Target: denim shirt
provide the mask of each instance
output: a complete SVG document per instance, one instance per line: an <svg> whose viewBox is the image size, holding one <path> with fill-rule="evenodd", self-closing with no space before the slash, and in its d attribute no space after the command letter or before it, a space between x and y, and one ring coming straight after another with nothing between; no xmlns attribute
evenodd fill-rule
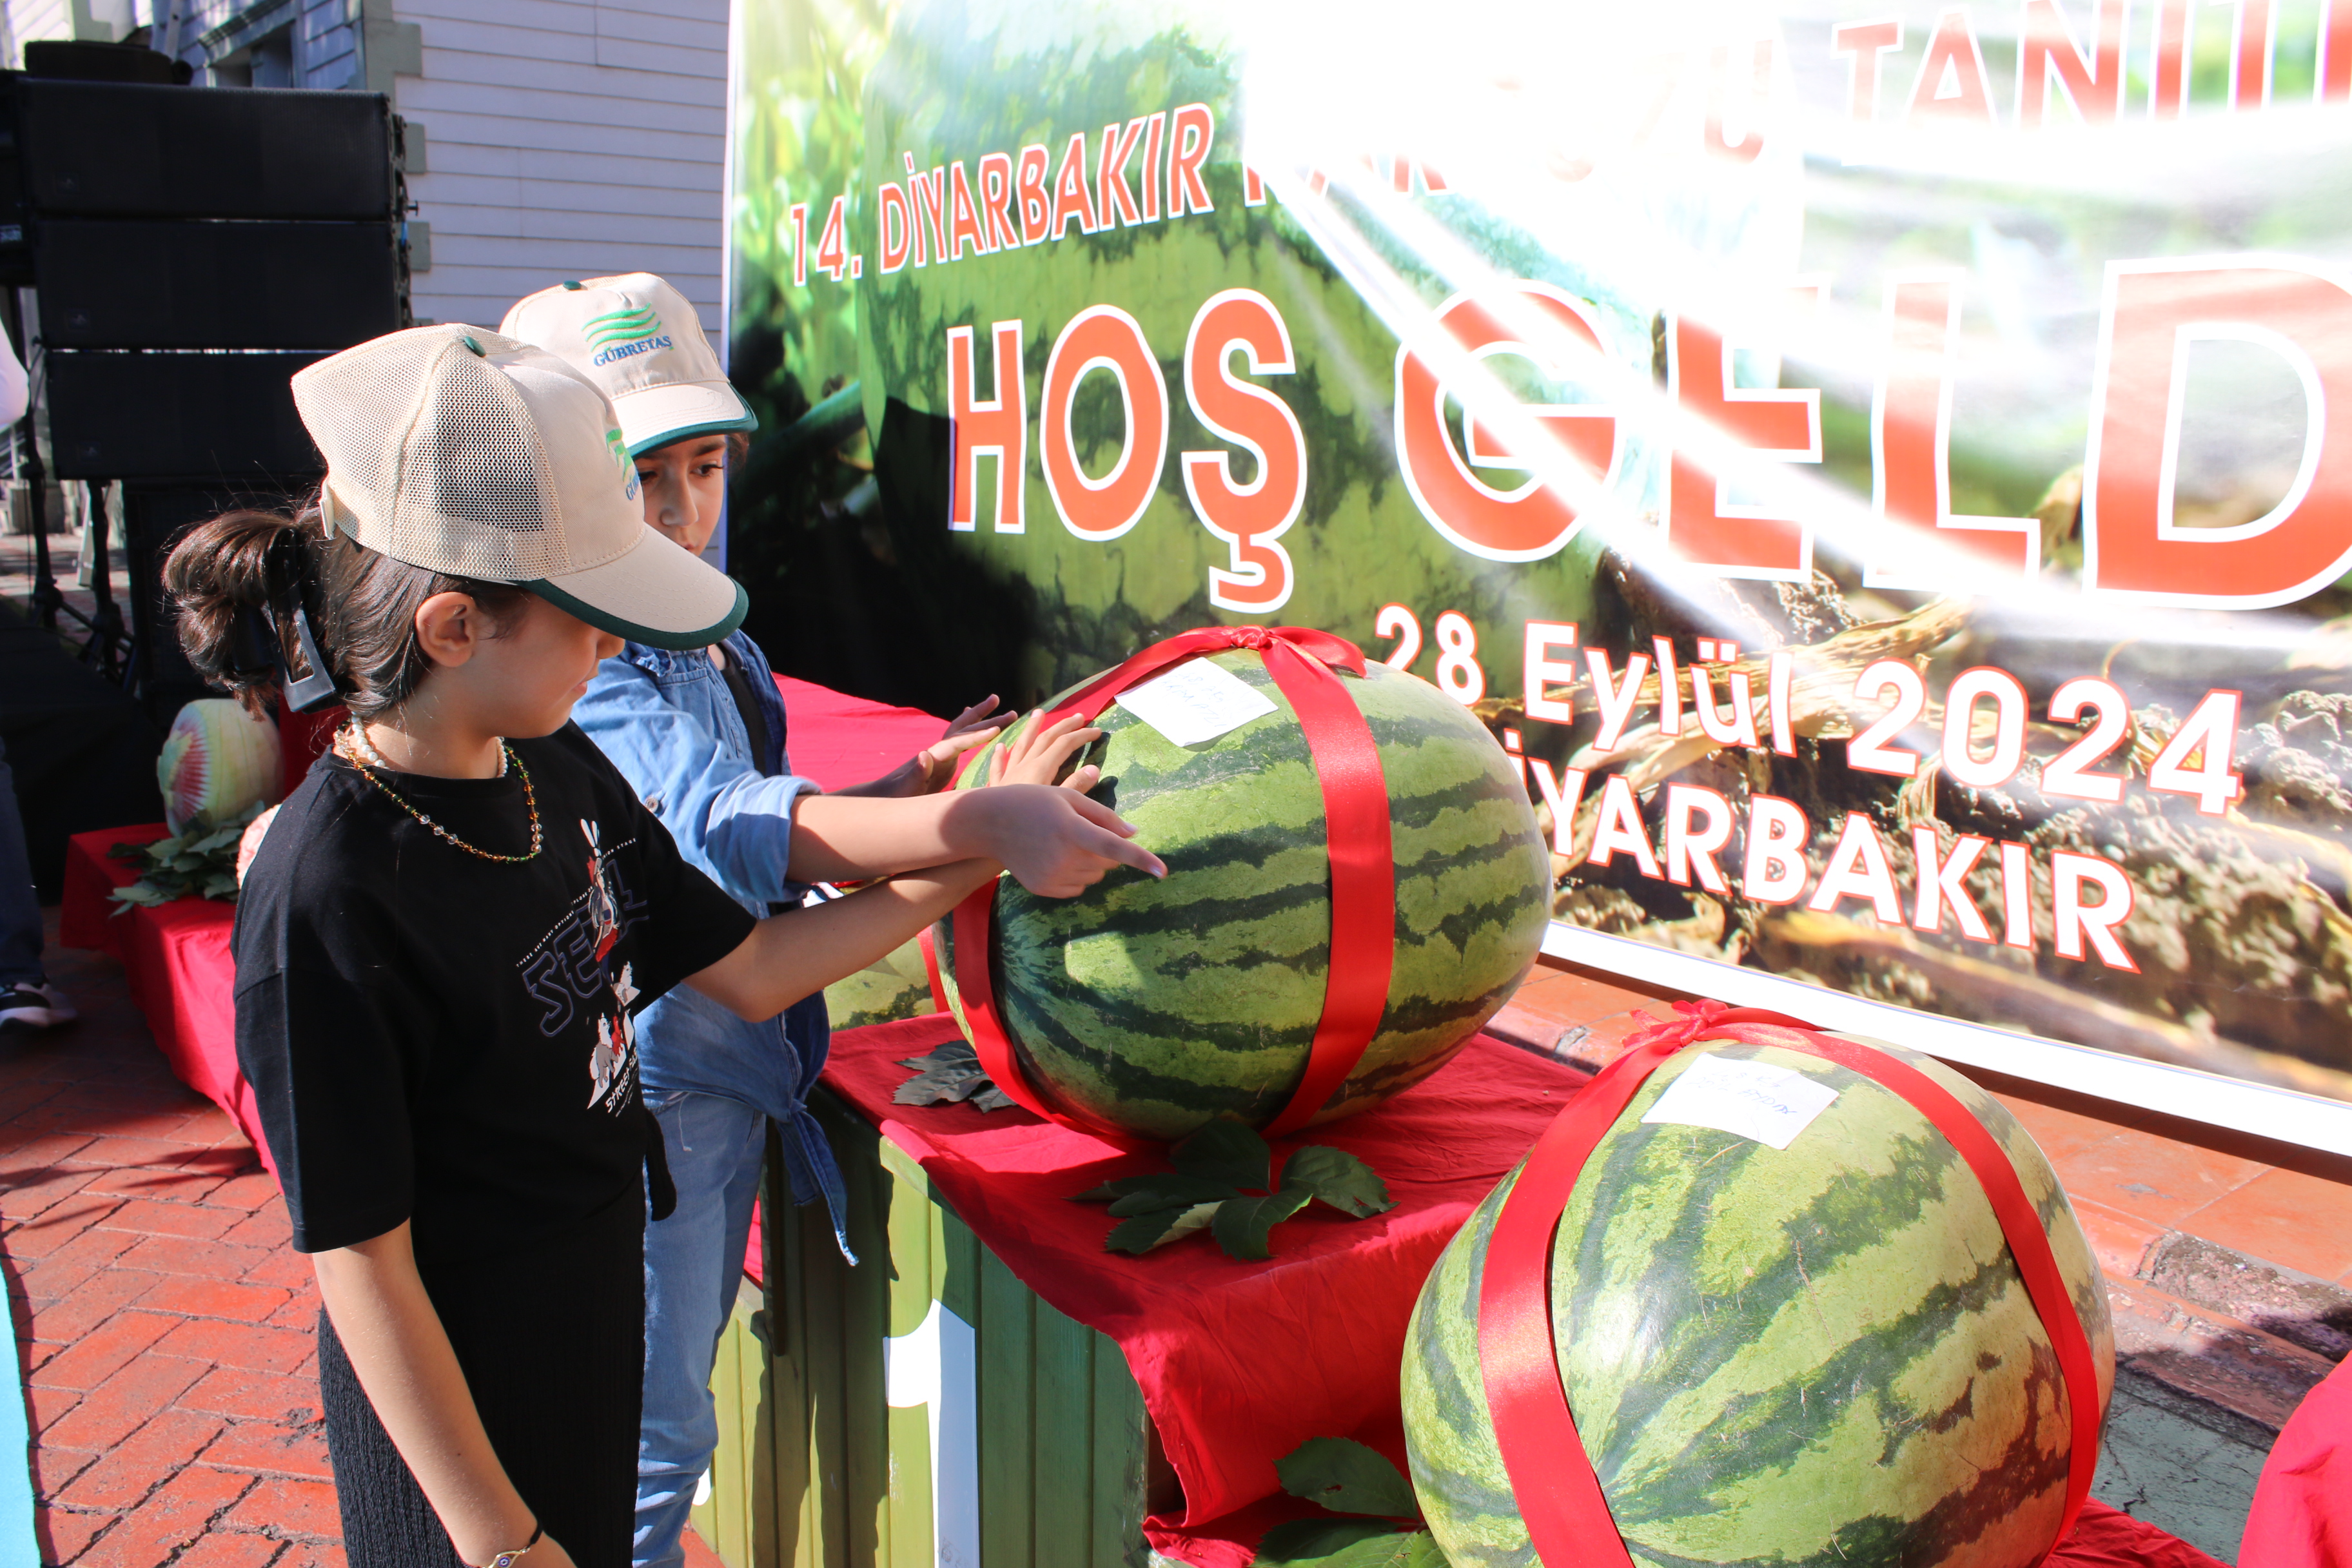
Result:
<svg viewBox="0 0 2352 1568"><path fill-rule="evenodd" d="M767 755L754 758L750 736L725 678L705 651L672 652L634 643L601 664L572 716L669 830L682 855L755 915L800 902L807 888L789 879L790 836L797 800L819 786L791 773L785 752L786 715L778 689L759 647L739 630L722 645L759 701L768 735ZM646 1091L688 1090L733 1100L761 1110L777 1123L795 1203L824 1197L838 1244L848 1256L843 1179L826 1140L804 1103L825 1063L830 1034L823 993L805 997L776 1018L752 1025L688 986L678 986L646 1008L635 1021L641 1079Z"/></svg>

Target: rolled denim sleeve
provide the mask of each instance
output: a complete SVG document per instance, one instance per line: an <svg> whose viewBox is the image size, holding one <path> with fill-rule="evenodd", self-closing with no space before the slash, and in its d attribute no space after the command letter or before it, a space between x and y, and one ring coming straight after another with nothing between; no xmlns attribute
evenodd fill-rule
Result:
<svg viewBox="0 0 2352 1568"><path fill-rule="evenodd" d="M802 794L821 792L813 781L793 774L764 776L724 744L703 720L668 702L649 675L623 658L604 660L572 716L670 831L684 857L737 898L758 909L796 897L798 889L788 887L793 813Z"/></svg>

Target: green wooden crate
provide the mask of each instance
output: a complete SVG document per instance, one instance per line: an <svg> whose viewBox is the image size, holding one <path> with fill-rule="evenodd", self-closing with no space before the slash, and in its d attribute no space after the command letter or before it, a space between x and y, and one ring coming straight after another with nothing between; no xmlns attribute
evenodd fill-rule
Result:
<svg viewBox="0 0 2352 1568"><path fill-rule="evenodd" d="M1118 1346L1040 1301L940 1203L919 1165L822 1090L813 1103L845 1172L856 1269L839 1257L821 1209L798 1210L774 1190L772 1149L765 1301L747 1282L720 1344L714 1379L721 1433L707 1500L693 1512L694 1527L732 1568L1141 1568L1150 1554L1139 1530L1146 1507L1173 1502L1173 1481Z"/></svg>

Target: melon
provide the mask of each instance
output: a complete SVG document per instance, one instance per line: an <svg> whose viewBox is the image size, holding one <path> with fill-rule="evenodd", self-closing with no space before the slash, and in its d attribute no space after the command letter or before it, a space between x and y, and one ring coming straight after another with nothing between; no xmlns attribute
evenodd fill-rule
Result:
<svg viewBox="0 0 2352 1568"><path fill-rule="evenodd" d="M835 1031L922 1016L937 1011L919 942L911 940L869 965L824 988L830 1027Z"/></svg>
<svg viewBox="0 0 2352 1568"><path fill-rule="evenodd" d="M282 795L280 744L276 725L269 719L254 717L234 700L209 698L186 702L175 716L160 752L157 768L168 829L173 835L226 825L257 805L275 803Z"/></svg>
<svg viewBox="0 0 2352 1568"><path fill-rule="evenodd" d="M1959 1153L1907 1100L1845 1067L1777 1047L1703 1040L1659 1066L1591 1152L1553 1237L1549 1278L1554 1348L1584 1453L1598 1479L1633 1563L1650 1568L1739 1564L1853 1568L2032 1568L2056 1541L2071 1458L2069 1400L2053 1349L1981 1188ZM1532 1568L1537 1561L1497 1449L1482 1379L1477 1321L1487 1245L1517 1171L1486 1199L1439 1259L1411 1319L1401 1386L1413 1484L1430 1529L1454 1568ZM1838 1098L1782 1151L1713 1128L1642 1122L1670 1084L1706 1053L1785 1068L1833 1088ZM2014 1117L1982 1090L1931 1058L1883 1047L1957 1096L2002 1146L2039 1215L2090 1343L2102 1412L2113 1383L2113 1332L2093 1252L2049 1163Z"/></svg>
<svg viewBox="0 0 2352 1568"><path fill-rule="evenodd" d="M992 985L1016 1058L1045 1103L1080 1124L1155 1140L1175 1140L1220 1117L1263 1128L1283 1110L1303 1077L1327 990L1331 919L1328 848L1321 789L1298 719L1255 650L1210 656L1276 708L1213 740L1181 748L1115 703L1096 721L1108 734L1090 756L1104 774L1093 795L1118 812L1169 868L1164 881L1122 867L1074 900L1042 899L1003 876L995 887ZM1549 913L1549 860L1515 763L1466 710L1425 682L1372 662L1364 677L1337 676L1369 723L1389 788L1396 877L1394 963L1383 1016L1359 1064L1312 1118L1319 1123L1367 1109L1433 1073L1496 1012L1533 966ZM955 981L952 921L934 927L947 1001L966 1024ZM964 772L963 788L986 779L990 752Z"/></svg>

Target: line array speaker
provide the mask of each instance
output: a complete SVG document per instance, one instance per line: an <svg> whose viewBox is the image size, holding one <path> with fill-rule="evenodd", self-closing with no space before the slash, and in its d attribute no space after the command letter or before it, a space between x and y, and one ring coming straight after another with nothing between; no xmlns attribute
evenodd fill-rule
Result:
<svg viewBox="0 0 2352 1568"><path fill-rule="evenodd" d="M398 329L398 235L393 224L274 222L177 223L125 220L50 219L40 223L35 243L43 338L50 348L341 348Z"/></svg>
<svg viewBox="0 0 2352 1568"><path fill-rule="evenodd" d="M319 353L142 353L80 352L47 355L47 376L54 473L61 479L156 479L214 475L219 481L260 483L317 474L323 466L297 415L288 381L294 373L325 356Z"/></svg>
<svg viewBox="0 0 2352 1568"><path fill-rule="evenodd" d="M120 217L396 219L389 102L380 94L327 90L206 89L19 78L14 87L25 200L42 215Z"/></svg>

